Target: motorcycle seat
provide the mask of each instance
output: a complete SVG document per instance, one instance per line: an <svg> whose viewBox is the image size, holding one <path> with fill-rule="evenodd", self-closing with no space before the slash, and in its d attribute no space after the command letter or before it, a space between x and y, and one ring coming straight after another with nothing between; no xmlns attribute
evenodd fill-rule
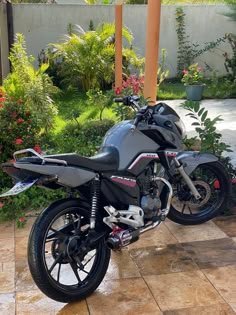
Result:
<svg viewBox="0 0 236 315"><path fill-rule="evenodd" d="M46 164L50 163L55 164L55 160L61 160L66 162L68 166L73 166L80 167L88 169L95 171L113 171L118 169L119 163L119 155L118 150L114 147L103 147L98 154L92 157L85 157L80 155L76 153L71 153L51 155L45 155L42 157L46 159ZM19 160L16 162L25 163L42 164L43 160L37 157L34 156L30 157L26 157ZM50 158L52 161L50 162Z"/></svg>

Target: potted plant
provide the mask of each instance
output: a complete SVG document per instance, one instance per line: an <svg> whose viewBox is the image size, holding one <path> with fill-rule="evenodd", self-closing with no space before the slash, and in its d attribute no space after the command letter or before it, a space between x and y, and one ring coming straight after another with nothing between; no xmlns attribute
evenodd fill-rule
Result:
<svg viewBox="0 0 236 315"><path fill-rule="evenodd" d="M190 65L187 70L183 70L183 76L181 80L182 84L183 82L186 88L187 100L198 101L202 99L202 95L204 87L204 79L202 71L202 67L199 66L197 62L194 64Z"/></svg>

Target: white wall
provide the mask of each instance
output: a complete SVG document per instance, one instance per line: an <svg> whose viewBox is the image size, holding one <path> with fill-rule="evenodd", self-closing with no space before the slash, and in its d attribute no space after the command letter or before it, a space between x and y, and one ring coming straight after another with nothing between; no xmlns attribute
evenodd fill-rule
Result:
<svg viewBox="0 0 236 315"><path fill-rule="evenodd" d="M67 29L69 23L81 25L86 30L88 29L89 21L93 20L95 26L100 23L105 22L114 22L114 6L110 5L61 5L57 4L53 5L37 4L13 4L14 27L14 31L25 35L29 53L37 57L38 53L50 43L56 42L62 39ZM184 8L186 15L186 29L190 36L192 42L197 42L200 44L211 41L223 36L227 32L232 32L236 33L236 23L221 14L229 10L225 5L186 5ZM177 62L177 40L175 20L175 12L176 6L162 6L161 25L160 48L167 48L167 65L171 71L171 76L175 75L175 71ZM134 39L133 46L137 48L140 55L145 56L145 44L146 28L147 8L145 5L125 5L123 11L123 18L124 24L130 28L134 35ZM207 53L201 56L198 61L203 64L205 60L211 67L219 70L221 74L225 72L222 55L226 48L230 52L228 44L223 46L211 53Z"/></svg>

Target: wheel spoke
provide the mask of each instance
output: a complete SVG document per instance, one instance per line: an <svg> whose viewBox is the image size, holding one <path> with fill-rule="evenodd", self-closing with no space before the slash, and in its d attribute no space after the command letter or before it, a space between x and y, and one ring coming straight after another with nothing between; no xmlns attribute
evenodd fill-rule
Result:
<svg viewBox="0 0 236 315"><path fill-rule="evenodd" d="M54 233L50 233L47 238L47 239L51 238L49 239L54 238L56 237L54 236L58 236L56 235L63 237L67 236L66 235L62 233L62 232L55 229L51 227L50 226L50 230Z"/></svg>
<svg viewBox="0 0 236 315"><path fill-rule="evenodd" d="M49 270L49 273L51 273L61 258L62 254L62 252L55 260L51 266Z"/></svg>
<svg viewBox="0 0 236 315"><path fill-rule="evenodd" d="M186 205L186 203L183 203L183 206L181 212L183 215Z"/></svg>
<svg viewBox="0 0 236 315"><path fill-rule="evenodd" d="M73 261L69 263L71 264L70 265L78 281L78 283L81 283L81 281L80 277L78 273L78 265Z"/></svg>
<svg viewBox="0 0 236 315"><path fill-rule="evenodd" d="M84 268L96 255L96 252L94 255L90 257L88 261L84 264Z"/></svg>
<svg viewBox="0 0 236 315"><path fill-rule="evenodd" d="M191 209L189 205L188 207L189 211L191 215L193 214Z"/></svg>
<svg viewBox="0 0 236 315"><path fill-rule="evenodd" d="M61 264L59 264L57 276L57 282L59 282L60 274L61 268Z"/></svg>
<svg viewBox="0 0 236 315"><path fill-rule="evenodd" d="M59 240L59 238L54 238L50 239L46 239L45 243L46 243Z"/></svg>

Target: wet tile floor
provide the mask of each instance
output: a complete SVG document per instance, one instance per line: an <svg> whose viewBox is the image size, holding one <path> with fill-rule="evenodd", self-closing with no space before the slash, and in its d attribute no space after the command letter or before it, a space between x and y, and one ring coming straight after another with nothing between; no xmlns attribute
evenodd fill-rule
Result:
<svg viewBox="0 0 236 315"><path fill-rule="evenodd" d="M109 269L105 278L97 290L87 299L77 303L65 304L56 302L48 298L38 290L31 278L27 264L27 241L30 230L35 218L29 218L26 227L22 229L16 229L13 223L0 223L0 315L57 315L111 315L227 315L236 314L236 215L227 217L219 217L207 223L197 226L184 226L178 225L168 220L157 229L143 234L140 240L122 251L113 253Z"/></svg>

